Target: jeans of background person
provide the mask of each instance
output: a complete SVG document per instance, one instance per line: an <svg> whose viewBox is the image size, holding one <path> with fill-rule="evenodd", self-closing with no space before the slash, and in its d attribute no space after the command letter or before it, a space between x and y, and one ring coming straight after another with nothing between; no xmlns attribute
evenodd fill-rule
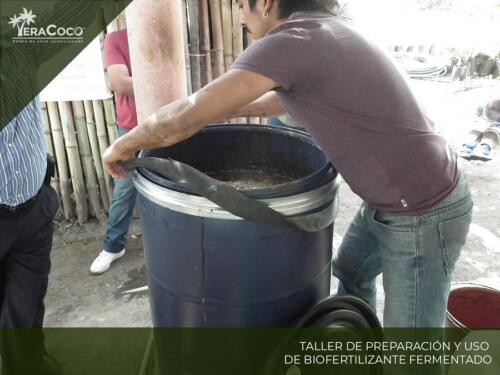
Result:
<svg viewBox="0 0 500 375"><path fill-rule="evenodd" d="M22 327L27 328L41 328L43 324L44 312L44 306L43 302L47 289L50 266L50 256L54 227L53 220L59 205L56 192L49 186L43 185L38 199L32 207L12 217L0 217L0 328ZM25 368L26 372L19 370L24 367L36 364L45 354L43 334L41 330L30 330L27 335L18 334L18 330L6 330L2 332L1 339L2 365L4 369L10 370L14 373L31 373Z"/></svg>
<svg viewBox="0 0 500 375"><path fill-rule="evenodd" d="M278 117L272 117L267 120L267 125L272 126L287 126L286 124L281 121Z"/></svg>
<svg viewBox="0 0 500 375"><path fill-rule="evenodd" d="M126 238L133 214L133 210L135 205L137 193L136 189L133 184L133 180L130 173L126 179L116 179L112 199L109 209L109 214L104 245L104 250L113 253L117 253L126 247L127 242ZM118 135L122 136L128 132L128 129L118 128Z"/></svg>
<svg viewBox="0 0 500 375"><path fill-rule="evenodd" d="M450 195L430 212L417 217L396 215L372 209L366 203L362 204L356 216L348 229L332 263L334 275L340 280L338 294L351 294L363 299L375 309L376 305L376 291L375 278L382 272L385 296L384 327L442 327L444 322L452 272L466 240L472 217L473 202L466 177L463 174L457 186Z"/></svg>

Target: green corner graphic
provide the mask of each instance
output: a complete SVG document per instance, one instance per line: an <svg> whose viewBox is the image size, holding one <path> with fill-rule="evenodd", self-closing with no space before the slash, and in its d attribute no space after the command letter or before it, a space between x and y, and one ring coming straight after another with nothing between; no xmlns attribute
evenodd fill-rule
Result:
<svg viewBox="0 0 500 375"><path fill-rule="evenodd" d="M121 13L132 0L26 0L1 0L0 6L0 131L71 62L117 15Z"/></svg>

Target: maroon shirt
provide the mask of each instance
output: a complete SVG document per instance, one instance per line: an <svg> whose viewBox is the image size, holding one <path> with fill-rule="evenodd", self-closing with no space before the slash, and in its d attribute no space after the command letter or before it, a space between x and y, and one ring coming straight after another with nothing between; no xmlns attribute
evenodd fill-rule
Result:
<svg viewBox="0 0 500 375"><path fill-rule="evenodd" d="M455 155L442 137L434 132L433 124L423 113L406 81L388 57L378 48L331 14L324 12L298 12L291 15L286 22L271 30L267 36L249 46L231 67L254 72L270 78L280 86L276 91L281 102L288 113L312 134L352 190L373 208L406 215L419 215L426 212L449 195L456 185L460 174Z"/></svg>
<svg viewBox="0 0 500 375"><path fill-rule="evenodd" d="M104 44L104 48L106 67L113 65L126 65L131 76L132 74L128 42L127 34L127 30L121 30L107 34ZM135 102L134 98L125 95L115 94L117 118L117 123L119 127L129 129L134 128L137 124L137 116Z"/></svg>

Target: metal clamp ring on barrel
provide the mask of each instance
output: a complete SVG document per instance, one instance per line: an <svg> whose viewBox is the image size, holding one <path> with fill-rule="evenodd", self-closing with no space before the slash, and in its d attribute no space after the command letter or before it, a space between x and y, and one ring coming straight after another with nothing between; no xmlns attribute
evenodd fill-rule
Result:
<svg viewBox="0 0 500 375"><path fill-rule="evenodd" d="M204 198L168 190L158 186L137 173L135 175L135 185L140 193L155 203L173 210L203 217L213 217L225 219L245 219L291 226L309 232L319 231L331 225L337 212L338 206L335 195L339 182L339 178L320 188L310 192L289 197L266 200L256 200L248 197L243 193L228 185L212 178L194 168L182 163L168 159L150 158L135 158L122 163L123 168L130 171L136 168L147 168L175 182L190 186L196 193L206 198ZM293 217L284 216L301 213L293 210L286 210L286 206L294 208L301 207L303 213L306 206L310 210L319 209L319 211L309 214Z"/></svg>

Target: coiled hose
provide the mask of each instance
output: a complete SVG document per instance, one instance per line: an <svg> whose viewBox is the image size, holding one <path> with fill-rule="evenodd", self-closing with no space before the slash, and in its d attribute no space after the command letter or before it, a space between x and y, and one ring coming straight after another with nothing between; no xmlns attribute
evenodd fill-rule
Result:
<svg viewBox="0 0 500 375"><path fill-rule="evenodd" d="M301 335L306 330L300 330L304 328L319 329L314 331L314 339L326 342L338 340L340 334L344 339L348 337L350 341L380 341L383 336L380 322L370 306L359 298L352 296L331 296L316 305L294 323L294 329L278 346L266 364L263 375L302 375L313 374L315 370L311 367L287 366L283 365L284 355L293 352L291 348L304 339ZM382 373L381 366L372 366L365 369L367 375L377 375ZM334 365L331 374L335 374ZM326 374L323 370L320 374Z"/></svg>

